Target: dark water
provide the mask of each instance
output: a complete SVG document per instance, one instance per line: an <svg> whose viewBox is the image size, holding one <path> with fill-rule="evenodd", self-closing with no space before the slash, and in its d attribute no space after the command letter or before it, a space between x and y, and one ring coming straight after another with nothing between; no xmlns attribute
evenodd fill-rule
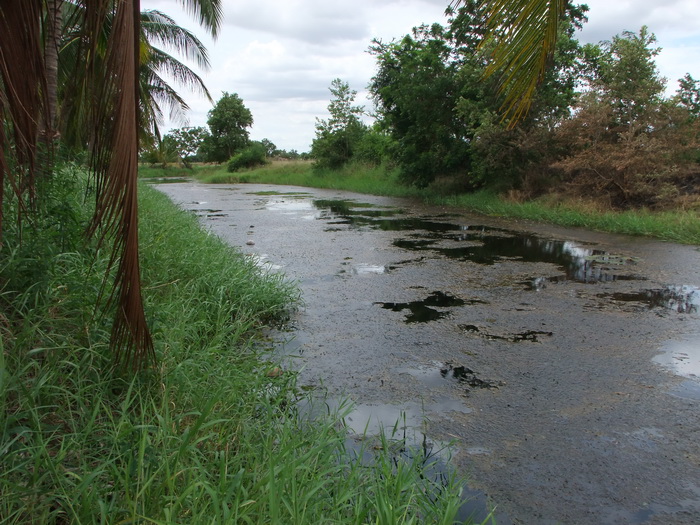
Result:
<svg viewBox="0 0 700 525"><path fill-rule="evenodd" d="M376 436L382 429L393 437L398 456L433 458L435 479L452 468L469 477L468 494L475 497L472 504L484 517L495 504L500 523L583 524L700 523L700 379L700 317L698 313L700 253L696 248L627 237L508 221L424 206L416 202L319 190L253 185L202 186L195 184L169 184L158 187L200 218L205 226L258 262L262 271L281 271L300 285L305 303L287 328L273 333L286 367L298 369L300 386L324 394L319 401L328 405L350 398L355 408L345 417L350 434ZM360 450L367 436L348 446Z"/></svg>

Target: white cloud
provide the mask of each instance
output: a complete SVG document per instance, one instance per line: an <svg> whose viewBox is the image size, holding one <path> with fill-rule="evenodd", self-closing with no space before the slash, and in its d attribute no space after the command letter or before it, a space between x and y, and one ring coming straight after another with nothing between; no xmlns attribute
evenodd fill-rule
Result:
<svg viewBox="0 0 700 525"><path fill-rule="evenodd" d="M307 151L314 136L315 117L325 118L330 95L328 88L333 78L341 78L359 93L357 102L370 104L363 96L375 68L374 58L366 53L372 38L400 38L422 23L445 22L444 11L450 0L355 0L351 1L325 0L270 0L266 2L253 2L249 0L223 0L225 19L219 39L214 43L182 9L180 2L173 0L142 0L142 9L154 8L162 10L199 35L210 51L212 70L201 73L215 100L224 91L238 94L252 111L255 122L251 135L254 139L268 138L281 148ZM625 30L636 31L645 24L656 34L663 51L656 61L662 74L669 79L669 91L676 90L675 80L688 72L700 79L700 27L698 23L697 0L668 0L662 3L656 0L586 0L590 7L589 22L578 36L583 41L597 43ZM206 114L212 105L204 99L183 93L191 108L190 125L206 125Z"/></svg>

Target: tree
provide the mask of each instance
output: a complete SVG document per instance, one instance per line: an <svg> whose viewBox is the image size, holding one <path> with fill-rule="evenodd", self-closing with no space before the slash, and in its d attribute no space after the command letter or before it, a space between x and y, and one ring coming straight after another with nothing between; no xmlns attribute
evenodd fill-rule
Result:
<svg viewBox="0 0 700 525"><path fill-rule="evenodd" d="M630 126L642 119L660 102L666 81L660 77L655 60L661 49L654 46L657 38L643 25L638 34L628 31L616 36L610 41L600 43L600 52L593 67L592 89L597 91L600 99L611 105L616 124L623 126Z"/></svg>
<svg viewBox="0 0 700 525"><path fill-rule="evenodd" d="M160 138L160 130L165 112L174 120L185 124L185 114L189 107L174 87L163 77L164 73L178 84L194 92L203 94L211 100L209 93L200 77L191 69L165 50L172 50L196 62L199 67L208 70L209 62L206 48L193 33L177 25L171 17L159 11L149 10L140 13L140 36L139 95L140 138L142 147L148 147ZM60 70L61 86L59 99L62 107L60 128L65 144L76 150L82 149L89 142L88 127L84 121L88 116L83 111L82 99L89 95L85 77L81 72L84 62L84 56L87 51L80 37L82 18L85 9L82 5L66 4L65 26L61 36ZM95 67L105 68L106 49L100 45L94 55ZM109 33L113 24L113 13L108 13L104 19L104 32Z"/></svg>
<svg viewBox="0 0 700 525"><path fill-rule="evenodd" d="M260 142L263 146L265 150L265 155L268 157L272 157L276 155L281 151L277 147L273 142L266 138L263 138Z"/></svg>
<svg viewBox="0 0 700 525"><path fill-rule="evenodd" d="M679 88L676 95L678 105L686 109L693 119L700 118L700 81L696 80L688 73L683 78L679 79Z"/></svg>
<svg viewBox="0 0 700 525"><path fill-rule="evenodd" d="M574 117L562 123L556 134L556 140L562 144L567 154L554 165L565 174L571 188L585 194L594 194L607 199L611 206L624 208L641 206L664 207L679 195L681 187L691 187L698 171L694 161L698 146L698 129L682 99L667 101L663 99L664 80L659 77L654 58L660 50L655 47L655 36L643 26L638 33L625 32L595 46L587 46L588 90L581 94Z"/></svg>
<svg viewBox="0 0 700 525"><path fill-rule="evenodd" d="M365 109L361 106L352 105L358 92L351 90L348 83L337 78L332 81L329 89L333 97L328 105L329 119L316 119L316 136L312 143L311 155L315 158L317 167L336 169L347 163L352 157L359 142L366 131L366 126L360 121Z"/></svg>
<svg viewBox="0 0 700 525"><path fill-rule="evenodd" d="M370 50L377 60L377 72L371 81L369 88L377 107L382 126L390 135L393 141L393 157L400 167L403 180L418 186L425 186L437 177L467 171L469 164L469 143L474 127L466 124L455 108L460 100L481 101L484 95L483 87L477 82L464 81L471 71L479 67L477 61L465 61L457 54L450 33L438 24L414 28L412 35L407 35L400 40L387 43L375 40ZM478 80L479 74L470 77Z"/></svg>
<svg viewBox="0 0 700 525"><path fill-rule="evenodd" d="M231 158L227 166L227 172L235 172L245 168L251 168L264 165L268 162L266 158L266 151L265 147L261 142L253 141L245 148Z"/></svg>
<svg viewBox="0 0 700 525"><path fill-rule="evenodd" d="M186 167L190 167L189 162L196 156L209 133L204 127L185 127L173 130L167 135L163 137L163 142L167 139L171 140L175 147L178 156Z"/></svg>
<svg viewBox="0 0 700 525"><path fill-rule="evenodd" d="M210 135L206 137L202 145L202 149L207 161L220 163L228 160L237 152L247 146L249 139L248 128L254 124L252 114L237 94L231 94L224 92L213 108L208 113L207 123L210 130Z"/></svg>
<svg viewBox="0 0 700 525"><path fill-rule="evenodd" d="M97 237L100 245L111 243L112 263L116 268L111 296L116 312L111 335L111 344L117 364L138 368L154 359L153 343L146 323L141 294L138 242L138 215L136 191L140 125L139 108L141 19L138 0L65 0L63 5L72 17L65 22L75 30L79 46L74 49L80 59L71 61L76 78L85 89L64 92L64 96L73 97L77 110L74 125L85 125L89 132L89 169L93 176L96 205L88 233ZM37 194L36 174L51 171L54 157L41 154L37 144L42 123L52 123L50 85L51 67L44 53L42 29L47 10L61 7L59 2L40 0L3 0L0 4L0 118L4 124L0 128L0 202L15 198L21 211L20 220L36 208ZM184 4L215 32L221 17L220 0L182 0ZM4 194L5 183L13 192ZM0 208L0 232L2 228L2 208Z"/></svg>

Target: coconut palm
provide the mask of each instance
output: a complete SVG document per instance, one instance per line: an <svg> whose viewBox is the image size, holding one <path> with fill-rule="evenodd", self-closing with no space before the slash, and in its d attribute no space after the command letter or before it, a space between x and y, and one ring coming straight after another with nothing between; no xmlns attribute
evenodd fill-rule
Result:
<svg viewBox="0 0 700 525"><path fill-rule="evenodd" d="M136 190L141 104L141 69L146 53L142 53L142 19L139 0L62 0L30 0L1 0L0 5L0 121L0 200L16 197L23 214L30 212L35 193L36 173L50 169L51 156L39 155L39 136L53 130L47 62L43 30L48 12L50 24L60 20L50 10L62 7L63 24L77 30L71 71L79 90L71 92L73 117L88 130L89 168L96 182L96 210L88 231L102 243L111 242L111 264L117 267L111 300L117 311L112 330L111 342L117 364L136 368L153 360L153 347L142 304L138 247L138 223ZM220 0L181 0L183 4L215 35L221 19ZM13 195L3 194L6 181ZM0 208L0 232L2 227L2 213Z"/></svg>
<svg viewBox="0 0 700 525"><path fill-rule="evenodd" d="M149 139L160 138L159 127L163 124L164 110L168 111L170 119L185 125L187 122L185 114L190 108L175 89L163 77L163 72L174 80L177 84L205 96L213 103L212 99L202 80L194 71L161 48L171 49L179 55L194 61L202 69L208 69L210 65L206 48L194 34L178 25L171 17L159 11L150 10L141 12L141 25L143 36L141 44L145 51L140 70L141 112L142 129Z"/></svg>
<svg viewBox="0 0 700 525"><path fill-rule="evenodd" d="M148 10L141 12L140 19L141 36L140 40L139 95L140 141L142 146L150 146L160 138L160 128L164 120L164 111L169 114L170 119L185 125L188 106L184 99L163 75L167 76L178 85L212 99L202 80L194 71L165 50L170 50L194 62L202 69L209 69L209 61L206 48L194 34L178 25L171 17L159 11ZM66 20L61 35L61 88L60 104L62 111L60 128L66 145L73 149L82 150L89 141L89 129L84 124L86 108L81 103L89 87L86 83L87 77L80 71L84 66L84 49L80 24L82 7L74 4L66 4L62 18ZM101 46L95 59L95 66L100 68L105 59L106 48ZM109 14L105 19L104 35L110 33L114 17Z"/></svg>
<svg viewBox="0 0 700 525"><path fill-rule="evenodd" d="M484 45L492 45L492 60L486 71L487 76L498 72L501 76L500 85L505 97L503 106L504 118L509 118L512 126L526 115L532 103L536 87L541 83L553 58L557 40L558 29L566 7L566 0L482 0L481 4L486 18L486 34ZM457 7L466 3L470 0L455 0L449 5Z"/></svg>

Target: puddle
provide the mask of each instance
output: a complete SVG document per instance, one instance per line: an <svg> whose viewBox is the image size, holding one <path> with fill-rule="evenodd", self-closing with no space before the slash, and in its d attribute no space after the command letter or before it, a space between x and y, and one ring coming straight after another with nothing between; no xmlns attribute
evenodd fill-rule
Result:
<svg viewBox="0 0 700 525"><path fill-rule="evenodd" d="M700 401L700 383L693 380L686 380L669 389L667 393L675 397L693 401Z"/></svg>
<svg viewBox="0 0 700 525"><path fill-rule="evenodd" d="M566 275L559 275L561 276L545 277L537 277L531 280L523 281L519 283L523 285L525 290L536 291L540 291L546 288L548 284L564 283L572 280ZM606 273L599 276L597 280L580 281L586 283L622 281L642 281L647 280L647 278L637 274L622 275L616 274Z"/></svg>
<svg viewBox="0 0 700 525"><path fill-rule="evenodd" d="M400 208L379 208L372 204L343 200L314 200L313 205L323 212L319 218L330 220L329 224L338 225L349 225L355 227L367 227L387 231L413 231L417 230L431 232L446 232L459 230L461 226L451 223L432 220L425 218L402 218L388 219L384 217L391 217L404 213Z"/></svg>
<svg viewBox="0 0 700 525"><path fill-rule="evenodd" d="M515 343L524 341L535 342L539 342L540 338L553 336L553 332L547 331L537 331L531 330L509 335L497 335L484 332L477 326L464 324L465 325L459 325L459 328L468 333L472 333L488 340L500 340Z"/></svg>
<svg viewBox="0 0 700 525"><path fill-rule="evenodd" d="M440 490L447 482L452 473L449 464L453 452L447 443L430 440L422 430L425 410L444 410L438 402L424 407L411 402L401 406L389 404L367 404L353 405L342 421L350 434L345 443L345 448L352 461L360 461L367 465L374 460L376 450L387 448L393 462L404 461L411 462L420 461L422 465L422 478L429 483L429 490ZM464 485L462 489L463 501L456 517L459 523L467 523L470 519L477 523L497 523L501 525L511 525L512 521L503 513L497 513L492 519L487 494ZM315 417L349 408L332 399L320 400L316 399L301 403L300 408L303 417ZM379 438L380 433L384 435L383 439Z"/></svg>
<svg viewBox="0 0 700 525"><path fill-rule="evenodd" d="M308 199L300 198L278 199L273 198L266 201L264 204L265 209L273 211L289 213L310 212L314 212L315 210L312 204ZM315 214L313 214L314 218Z"/></svg>
<svg viewBox="0 0 700 525"><path fill-rule="evenodd" d="M444 257L486 265L492 265L505 260L515 260L522 262L554 264L564 271L565 280L587 283L639 279L637 275L622 275L618 273L621 268L635 264L635 259L607 253L601 250L585 248L573 242L545 239L533 235L482 226L463 226L461 235L427 239L417 236L412 239L399 239L393 242L396 247L410 251L431 251ZM562 277L541 278L536 276L527 286L534 290L541 289L544 282L554 282ZM445 246L444 239L452 242L469 243L463 246L455 247Z"/></svg>
<svg viewBox="0 0 700 525"><path fill-rule="evenodd" d="M700 306L700 288L683 285L684 286L669 286L662 289L650 289L637 292L621 292L606 294L598 294L596 297L610 299L617 302L630 302L639 303L645 305L649 308L663 308L675 311L679 313L697 313Z"/></svg>
<svg viewBox="0 0 700 525"><path fill-rule="evenodd" d="M389 309L396 312L400 312L408 309L410 313L406 315L405 323L429 322L441 319L449 315L450 311L441 311L433 309L436 307L447 308L452 307L463 306L467 304L484 304L484 301L476 300L466 301L443 292L435 291L422 301L415 301L403 303L385 302L379 302L375 303L385 309Z"/></svg>
<svg viewBox="0 0 700 525"><path fill-rule="evenodd" d="M361 264L356 265L352 267L352 272L357 275L371 275L384 274L389 270L385 266L381 265Z"/></svg>
<svg viewBox="0 0 700 525"><path fill-rule="evenodd" d="M675 374L687 377L700 377L700 344L697 338L692 340L670 342L660 349L661 353L652 359L654 362L674 372Z"/></svg>

